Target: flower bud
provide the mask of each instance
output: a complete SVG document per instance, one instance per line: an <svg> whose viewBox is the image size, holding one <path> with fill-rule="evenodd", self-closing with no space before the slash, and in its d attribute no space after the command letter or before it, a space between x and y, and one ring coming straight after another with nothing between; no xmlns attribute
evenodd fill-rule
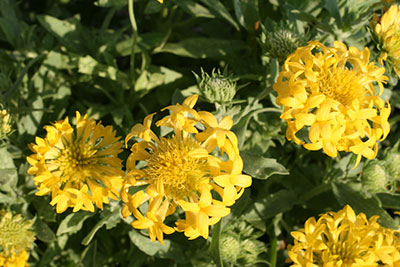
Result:
<svg viewBox="0 0 400 267"><path fill-rule="evenodd" d="M0 252L1 256L6 257L12 256L14 253L19 254L20 252L30 248L34 240L35 240L34 233L31 231L32 221L28 220L24 220L21 215L14 215L10 212L0 211L0 244L2 251Z"/></svg>
<svg viewBox="0 0 400 267"><path fill-rule="evenodd" d="M388 153L384 160L385 160L386 166L386 168L390 177L395 180L400 180L400 154L393 151L389 152L391 153Z"/></svg>
<svg viewBox="0 0 400 267"><path fill-rule="evenodd" d="M293 30L287 26L281 25L276 27L272 32L267 32L267 30L263 27L260 40L261 40L261 46L270 57L275 58L282 64L288 56L294 52L299 47L305 45L306 40L300 36L297 32Z"/></svg>
<svg viewBox="0 0 400 267"><path fill-rule="evenodd" d="M388 191L393 186L393 182L389 175L387 170L385 161L375 160L373 161L369 161L367 165L364 168L362 174L362 183L365 190L372 193L376 193Z"/></svg>
<svg viewBox="0 0 400 267"><path fill-rule="evenodd" d="M201 79L195 72L194 74L196 78L198 85L200 91L202 96L207 102L212 103L226 104L231 103L236 93L236 80L231 77L226 75L226 68L222 74L221 74L220 70L215 71L215 69L212 70L211 76L206 73L202 68Z"/></svg>

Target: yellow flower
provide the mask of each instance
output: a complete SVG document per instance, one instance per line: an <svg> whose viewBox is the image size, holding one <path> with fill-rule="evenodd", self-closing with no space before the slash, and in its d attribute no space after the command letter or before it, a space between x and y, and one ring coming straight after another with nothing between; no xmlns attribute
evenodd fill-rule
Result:
<svg viewBox="0 0 400 267"><path fill-rule="evenodd" d="M28 266L27 262L29 257L27 251L32 245L35 239L34 234L30 229L32 225L32 221L28 220L24 220L21 215L17 215L13 216L11 212L0 211L0 245L1 249L0 256L0 266L13 267L21 267Z"/></svg>
<svg viewBox="0 0 400 267"><path fill-rule="evenodd" d="M400 5L392 5L383 15L380 20L376 18L372 25L374 27L374 31L379 40L381 49L380 62L383 66L383 60L388 61L389 64L392 65L398 77L400 77Z"/></svg>
<svg viewBox="0 0 400 267"><path fill-rule="evenodd" d="M171 234L176 231L183 232L190 240L201 236L208 239L210 225L217 223L220 219L230 213L228 206L232 205L240 196L244 188L251 185L251 177L242 174L243 166L237 145L237 137L230 129L232 125L232 119L228 116L219 121L209 112L198 112L193 109L199 96L194 95L185 99L184 103L169 106L161 110L168 109L171 114L156 122L156 126L171 127L174 133L167 137L158 137L150 128L154 114L150 114L144 119L144 123L135 125L125 139L126 143L134 137L136 141L131 148L131 153L127 161L127 173L121 192L121 197L124 204L121 211L123 217L127 217L132 214L136 219L131 225L137 229L148 229L151 241L157 240L163 244L163 234ZM184 212L186 218L176 221L176 227L165 225L166 218L175 212L177 208ZM140 190L132 194L130 189L135 186L145 186L145 190ZM149 204L147 210L143 208L145 203Z"/></svg>
<svg viewBox="0 0 400 267"><path fill-rule="evenodd" d="M28 170L28 174L35 175L34 180L39 190L36 194L40 196L51 194L52 198L51 205L56 205L56 213L62 213L69 207L73 207L73 212L81 210L94 211L94 204L102 210L104 203L109 203L109 198L116 199L119 195L118 191L122 185L122 177L123 173L120 169L122 165L118 155L122 150L122 145L111 126L105 126L88 119L87 115L82 117L78 111L76 115L77 122L75 127L70 125L68 118L57 122L50 126L44 126L47 133L44 139L36 137L36 144L31 144L31 150L35 153L27 158L32 167Z"/></svg>
<svg viewBox="0 0 400 267"><path fill-rule="evenodd" d="M0 107L0 139L1 139L8 135L11 131L10 114L4 109L1 108L1 104Z"/></svg>
<svg viewBox="0 0 400 267"><path fill-rule="evenodd" d="M357 155L356 166L360 161L362 156L370 159L375 158L377 151L377 141L385 139L390 130L388 119L390 112L390 105L379 97L374 87L375 85L379 86L381 95L384 84L388 78L384 75L385 69L374 65L369 59L370 53L367 47L361 51L354 47L347 48L343 43L335 42L333 47L327 47L317 41L310 41L307 46L301 47L288 57L276 82L273 87L278 94L276 101L278 105L284 105L284 110L280 118L287 120L288 125L286 137L310 150L322 150L329 156L336 158L338 151L352 152ZM308 139L302 140L296 135L302 128L308 132Z"/></svg>
<svg viewBox="0 0 400 267"><path fill-rule="evenodd" d="M347 266L351 267L362 266L381 266L380 262L387 266L399 266L400 260L398 236L398 230L394 230L381 227L377 222L378 216L373 216L368 220L365 214L361 213L356 215L351 207L348 205L338 212L329 212L322 214L317 222L314 217L307 220L304 228L291 233L294 238L294 245L288 245L288 254L290 259L294 264L290 266L333 266Z"/></svg>

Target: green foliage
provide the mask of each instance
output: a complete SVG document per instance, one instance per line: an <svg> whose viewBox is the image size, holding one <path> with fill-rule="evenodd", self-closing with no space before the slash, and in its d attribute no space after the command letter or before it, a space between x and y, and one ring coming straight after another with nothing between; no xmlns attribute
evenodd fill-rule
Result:
<svg viewBox="0 0 400 267"><path fill-rule="evenodd" d="M287 251L284 245L292 242L291 231L302 228L307 218L332 210L336 211L347 204L368 216L379 215L381 225L395 229L399 223L393 218L393 211L400 210L398 147L394 145L400 137L398 126L400 101L396 75L390 72L385 94L392 104L391 133L381 144L376 160L383 164L388 183L379 184L379 191L365 186L365 176L375 186L377 181L368 172L372 162L363 162L353 170L354 158L344 153L333 159L319 151L311 152L285 139L286 124L279 118L282 110L275 102L276 94L272 89L286 56L311 39L330 44L335 40L343 41L350 46L371 48L371 59L377 60L377 52L367 26L374 13L380 13L383 5L379 0L358 1L276 0L164 0L163 5L156 0L133 0L134 24L129 15L129 0L109 0L87 1L57 0L29 1L0 0L0 104L11 113L13 132L0 143L0 209L11 210L33 220L37 242L30 252L29 266L269 266L286 266ZM219 119L229 114L234 120L233 130L237 135L245 173L253 177L253 183L231 209L231 215L214 225L209 239L187 240L182 232L165 237L164 245L150 241L145 231L132 229L130 220L121 218L121 202L114 201L93 213L84 212L56 214L48 196L39 197L25 158L31 154L28 146L37 136L44 137L43 127L79 111L116 128L119 136L125 137L135 123L141 122L145 116L170 104L174 104L194 93L201 94L193 73L213 73L208 78L217 76L213 69L229 69L232 86L227 105L222 108L210 97L199 102L199 109L213 112ZM229 244L241 251L230 257L226 248ZM125 161L129 153L126 149L121 156Z"/></svg>

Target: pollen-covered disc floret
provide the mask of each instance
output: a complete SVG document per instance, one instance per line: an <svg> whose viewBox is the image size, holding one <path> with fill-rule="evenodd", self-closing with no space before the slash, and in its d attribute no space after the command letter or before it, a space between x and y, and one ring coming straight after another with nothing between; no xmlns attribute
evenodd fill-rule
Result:
<svg viewBox="0 0 400 267"><path fill-rule="evenodd" d="M381 99L376 91L375 86L379 87L381 95L384 84L388 78L384 75L385 69L377 66L369 61L370 53L367 47L361 51L354 47L347 48L343 43L335 42L334 47L327 47L317 41L310 41L307 46L301 47L288 57L273 88L278 93L277 104L285 106L281 118L287 121L288 125L286 137L310 150L322 150L329 156L336 158L338 151L352 152L357 155L356 166L360 161L362 156L370 159L375 158L377 151L377 141L385 139L390 130L388 119L390 112L390 104ZM301 139L297 133L301 130L306 130L308 137Z"/></svg>
<svg viewBox="0 0 400 267"><path fill-rule="evenodd" d="M40 196L51 194L52 200L50 204L55 205L57 213L62 213L69 207L73 207L73 212L80 210L94 211L94 204L102 210L104 203L109 203L109 198L117 199L122 183L121 161L117 156L122 150L122 145L111 126L105 126L88 119L87 115L82 117L77 111L76 116L76 126L71 126L67 118L44 128L47 132L45 139L36 137L36 144L31 144L31 150L35 153L27 158L28 162L33 166L27 172L35 176L34 181L39 190L36 194Z"/></svg>
<svg viewBox="0 0 400 267"><path fill-rule="evenodd" d="M0 266L13 267L23 267L28 266L27 262L29 257L28 252L27 252L31 247L35 239L34 233L31 231L32 221L23 219L21 215L14 215L10 212L2 211L0 213Z"/></svg>
<svg viewBox="0 0 400 267"><path fill-rule="evenodd" d="M230 213L228 206L233 205L243 192L251 183L251 177L242 174L243 163L239 154L237 136L230 130L233 122L229 115L218 121L211 113L202 111L198 112L193 109L198 97L194 95L187 98L183 103L166 107L171 114L156 122L156 125L170 128L174 131L168 137L159 137L150 129L154 114L149 115L144 119L144 123L135 125L125 139L126 143L135 136L136 141L131 148L131 153L127 161L127 173L121 192L121 197L124 203L121 213L125 218L132 214L137 219L131 223L134 228L141 229L148 229L151 241L158 240L163 244L163 234L170 234L176 231L183 232L190 240L200 236L207 238L209 234L209 226L215 224L223 217ZM166 217L174 213L177 208L184 210L185 218L175 222L175 227L165 224ZM144 185L144 190L133 190L134 194L130 188ZM147 202L147 211L142 207ZM198 128L205 129L200 132Z"/></svg>
<svg viewBox="0 0 400 267"><path fill-rule="evenodd" d="M379 48L381 51L380 58L380 62L383 66L383 61L386 61L390 68L392 68L400 79L400 6L394 4L386 11L379 20L376 16L372 24L374 32L378 39L379 43Z"/></svg>
<svg viewBox="0 0 400 267"><path fill-rule="evenodd" d="M373 216L368 220L364 213L360 213L356 215L352 208L348 205L338 212L329 212L322 214L318 220L313 217L308 219L305 224L304 228L291 233L294 239L294 245L288 245L288 251L289 259L294 262L291 266L296 267L311 266L309 267L328 266L346 266L350 267L367 266L399 266L400 262L399 244L400 246L399 231L382 227L377 222L379 216Z"/></svg>

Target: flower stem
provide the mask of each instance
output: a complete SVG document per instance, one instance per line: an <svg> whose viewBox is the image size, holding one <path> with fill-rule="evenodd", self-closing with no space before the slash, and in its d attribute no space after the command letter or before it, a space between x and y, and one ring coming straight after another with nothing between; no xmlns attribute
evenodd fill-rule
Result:
<svg viewBox="0 0 400 267"><path fill-rule="evenodd" d="M133 87L135 84L135 48L137 40L138 35L137 32L137 26L134 13L134 9L133 0L129 0L129 6L128 4L129 12L129 16L132 28L133 33L132 40L131 52L130 61L130 76Z"/></svg>

